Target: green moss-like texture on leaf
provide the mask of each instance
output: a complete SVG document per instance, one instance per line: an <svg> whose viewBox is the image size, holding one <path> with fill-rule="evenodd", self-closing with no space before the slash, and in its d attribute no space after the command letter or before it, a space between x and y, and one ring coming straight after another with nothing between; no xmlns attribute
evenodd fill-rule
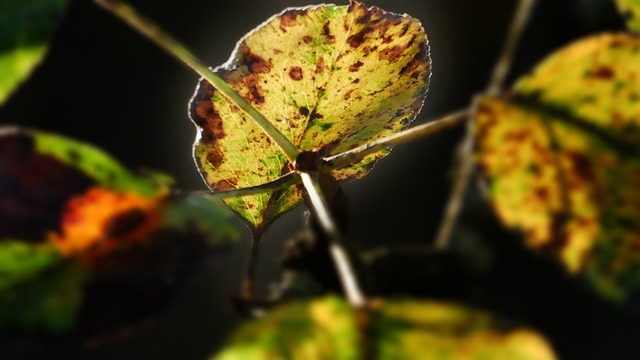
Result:
<svg viewBox="0 0 640 360"><path fill-rule="evenodd" d="M532 331L521 327L507 328L490 315L463 307L443 303L408 300L403 301L375 302L369 314L358 313L342 300L334 297L328 297L320 300L293 303L277 309L263 318L243 325L233 336L229 345L213 358L217 360L252 359L361 359L367 354L376 359L421 359L456 360L461 359L548 360L555 359L554 353L544 338Z"/></svg>
<svg viewBox="0 0 640 360"><path fill-rule="evenodd" d="M352 1L349 6L324 5L289 9L270 19L243 38L238 44L229 62L214 70L301 150L317 151L323 156L336 154L406 128L420 110L427 91L430 72L430 59L426 35L419 21L408 16L390 13ZM195 146L195 159L206 182L212 190L250 187L268 182L290 171L286 157L253 122L243 116L241 112L205 81L201 81L190 105L191 117L199 131ZM228 200L227 204L244 218L254 228L263 227L280 214L292 208L301 201L301 192L293 188L284 191ZM352 167L336 171L334 175L338 180L363 177L380 157L386 155L385 151L371 155Z"/></svg>
<svg viewBox="0 0 640 360"><path fill-rule="evenodd" d="M617 5L621 13L625 19L628 25L629 29L636 32L640 32L640 0L616 0Z"/></svg>
<svg viewBox="0 0 640 360"><path fill-rule="evenodd" d="M38 65L46 53L48 42L51 38L59 18L62 14L68 1L64 0L3 0L0 4L0 50L0 104L2 104L21 82L30 74L34 67Z"/></svg>
<svg viewBox="0 0 640 360"><path fill-rule="evenodd" d="M636 250L640 243L640 152L640 38L625 34L605 34L583 40L557 52L542 63L534 72L517 83L514 94L506 98L484 98L479 101L475 118L475 136L477 144L477 160L489 185L490 197L497 214L504 224L521 232L528 246L551 254L564 264L571 274L584 274L593 287L609 299L622 302L635 298L640 290L640 256Z"/></svg>

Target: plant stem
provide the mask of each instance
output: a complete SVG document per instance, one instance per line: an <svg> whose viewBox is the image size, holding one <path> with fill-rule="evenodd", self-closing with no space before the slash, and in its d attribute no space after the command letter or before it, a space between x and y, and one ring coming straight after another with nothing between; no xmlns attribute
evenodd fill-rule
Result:
<svg viewBox="0 0 640 360"><path fill-rule="evenodd" d="M508 32L508 36L504 44L500 54L496 62L489 82L484 94L491 95L498 95L501 91L504 85L505 80L511 67L516 50L522 33L525 28L535 1L536 0L520 0L518 4Z"/></svg>
<svg viewBox="0 0 640 360"><path fill-rule="evenodd" d="M450 114L438 119L400 132L358 147L342 153L322 159L327 163L329 169L335 169L353 165L368 155L381 150L390 148L396 145L422 138L460 124L469 116L469 111L465 109Z"/></svg>
<svg viewBox="0 0 640 360"><path fill-rule="evenodd" d="M474 163L472 154L473 148L473 137L470 135L472 130L468 128L465 136L459 147L459 162L453 187L449 199L445 208L444 216L435 238L434 244L437 249L446 249L452 232L461 210L464 197L473 168Z"/></svg>
<svg viewBox="0 0 640 360"><path fill-rule="evenodd" d="M300 172L300 176L307 192L309 199L321 226L329 238L329 250L335 265L347 298L353 307L360 308L365 305L365 297L357 280L355 271L343 242L343 237L341 232L335 223L328 209L327 202L325 198L316 173Z"/></svg>
<svg viewBox="0 0 640 360"><path fill-rule="evenodd" d="M287 157L289 161L293 163L299 154L299 150L276 128L229 85L196 57L183 45L168 34L155 24L138 13L130 6L117 0L94 0L97 4L116 15L146 37L193 70L211 84L226 98L241 109L245 115L255 122L279 147Z"/></svg>
<svg viewBox="0 0 640 360"><path fill-rule="evenodd" d="M251 244L249 256L247 263L243 280L242 289L242 293L245 300L251 300L255 299L255 278L257 266L258 256L263 235L264 235L264 231L260 230L252 230Z"/></svg>
<svg viewBox="0 0 640 360"><path fill-rule="evenodd" d="M295 172L291 172L276 179L260 185L249 187L236 189L217 191L214 192L210 191L193 191L184 193L190 195L202 195L209 196L216 199L223 199L227 198L249 196L263 193L276 191L290 187L301 182L299 175Z"/></svg>
<svg viewBox="0 0 640 360"><path fill-rule="evenodd" d="M447 246L452 232L459 215L464 197L473 168L474 163L472 154L474 140L472 134L471 123L467 127L467 131L460 143L460 159L453 188L446 206L444 216L437 233L434 243L436 248L443 249ZM494 68L486 90L484 94L494 96L500 94L509 71L521 36L525 28L535 0L520 0L510 26L508 35Z"/></svg>

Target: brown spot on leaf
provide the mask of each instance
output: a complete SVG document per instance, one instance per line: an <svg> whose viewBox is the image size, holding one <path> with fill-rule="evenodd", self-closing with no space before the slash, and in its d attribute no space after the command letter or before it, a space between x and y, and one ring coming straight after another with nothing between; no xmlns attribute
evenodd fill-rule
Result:
<svg viewBox="0 0 640 360"><path fill-rule="evenodd" d="M221 180L211 184L211 189L215 191L229 190L236 189L237 187L237 180L235 179L228 179L224 180Z"/></svg>
<svg viewBox="0 0 640 360"><path fill-rule="evenodd" d="M426 53L427 53L426 47L428 46L424 42L421 47L419 52L400 70L400 75L403 75L414 72L420 65L427 63L427 57ZM427 72L428 75L428 69Z"/></svg>
<svg viewBox="0 0 640 360"><path fill-rule="evenodd" d="M104 229L107 237L116 238L127 234L134 231L145 222L147 216L146 212L138 208L133 208L116 215L107 222Z"/></svg>
<svg viewBox="0 0 640 360"><path fill-rule="evenodd" d="M322 119L325 117L321 114L314 111L316 110L312 111L309 117L310 121L317 119Z"/></svg>
<svg viewBox="0 0 640 360"><path fill-rule="evenodd" d="M324 57L320 56L317 61L315 72L318 73L323 73L326 67L325 64Z"/></svg>
<svg viewBox="0 0 640 360"><path fill-rule="evenodd" d="M291 67L288 74L293 80L298 81L302 79L303 78L303 74L302 69L300 66L295 66Z"/></svg>
<svg viewBox="0 0 640 360"><path fill-rule="evenodd" d="M304 116L308 116L310 112L308 108L303 106L299 108L299 113Z"/></svg>
<svg viewBox="0 0 640 360"><path fill-rule="evenodd" d="M288 31L285 28L293 26L297 23L298 17L307 13L307 9L293 9L285 12L279 16L280 23L279 26L282 31L284 32Z"/></svg>
<svg viewBox="0 0 640 360"><path fill-rule="evenodd" d="M254 76L250 76L245 79L245 83L249 90L250 98L252 103L257 104L261 104L265 102L265 99L262 88L260 86L258 79Z"/></svg>
<svg viewBox="0 0 640 360"><path fill-rule="evenodd" d="M357 72L363 64L361 61L357 61L356 63L350 65L349 67L349 71L352 72Z"/></svg>
<svg viewBox="0 0 640 360"><path fill-rule="evenodd" d="M333 44L335 41L335 36L332 35L330 29L330 21L327 21L324 25L322 29L321 35L324 37L327 44Z"/></svg>
<svg viewBox="0 0 640 360"><path fill-rule="evenodd" d="M607 80L612 79L615 75L615 74L614 70L610 67L605 66L601 66L593 70L588 73L588 76L592 78Z"/></svg>
<svg viewBox="0 0 640 360"><path fill-rule="evenodd" d="M312 41L313 40L311 36L307 35L306 34L303 38L303 42L307 44L310 44Z"/></svg>
<svg viewBox="0 0 640 360"><path fill-rule="evenodd" d="M588 157L581 153L573 152L567 152L567 155L571 163L572 169L575 174L582 179L586 181L591 181L594 177L591 160Z"/></svg>
<svg viewBox="0 0 640 360"><path fill-rule="evenodd" d="M209 163L214 167L219 167L224 157L221 151L216 147L214 147L207 153L206 158Z"/></svg>
<svg viewBox="0 0 640 360"><path fill-rule="evenodd" d="M352 89L348 90L344 95L343 98L345 101L350 99L352 92L353 94L354 89Z"/></svg>
<svg viewBox="0 0 640 360"><path fill-rule="evenodd" d="M353 80L352 83L357 84L361 81L359 80L361 79L357 78Z"/></svg>
<svg viewBox="0 0 640 360"><path fill-rule="evenodd" d="M357 33L352 35L347 38L347 42L352 48L356 48L360 46L364 41L365 37L368 33L372 32L372 28L366 27Z"/></svg>
<svg viewBox="0 0 640 360"><path fill-rule="evenodd" d="M240 58L242 63L245 64L251 73L266 73L270 71L273 66L270 60L268 61L256 54L252 52L250 48L243 42L239 49L242 56Z"/></svg>

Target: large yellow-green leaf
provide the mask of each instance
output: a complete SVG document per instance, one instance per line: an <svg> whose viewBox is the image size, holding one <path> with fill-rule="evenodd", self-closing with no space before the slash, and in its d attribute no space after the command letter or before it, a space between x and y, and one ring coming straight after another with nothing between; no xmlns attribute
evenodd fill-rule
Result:
<svg viewBox="0 0 640 360"><path fill-rule="evenodd" d="M640 0L616 0L617 6L627 22L629 28L634 31L640 32Z"/></svg>
<svg viewBox="0 0 640 360"><path fill-rule="evenodd" d="M324 5L289 9L267 21L242 39L227 63L214 70L262 114L300 150L317 151L323 156L336 154L406 128L421 108L427 91L430 69L427 39L420 22L408 16L393 14L352 1L349 6ZM194 156L201 172L210 189L217 190L254 186L273 180L289 171L289 165L285 156L254 123L243 116L240 111L205 81L201 81L190 105L191 117L199 131L195 145ZM264 227L279 214L292 208L300 202L301 194L295 187L284 191L228 200L227 204L247 220L253 228ZM363 177L377 160L387 154L383 151L369 156L356 165L333 173L338 180Z"/></svg>
<svg viewBox="0 0 640 360"><path fill-rule="evenodd" d="M572 44L550 56L536 67L532 74L519 80L515 86L515 90L520 96L528 97L565 112L567 117L575 117L616 138L635 144L640 143L640 40L638 36L626 33L614 33L595 36Z"/></svg>
<svg viewBox="0 0 640 360"><path fill-rule="evenodd" d="M374 303L368 319L362 314L358 314L344 301L334 296L308 302L298 302L283 306L260 319L243 325L237 330L226 347L213 358L218 360L253 359L323 359L358 360L364 358L387 359L425 359L444 360L473 359L512 360L550 360L556 358L547 341L532 330L522 327L505 328L498 320L486 313L456 305L436 302L405 300Z"/></svg>
<svg viewBox="0 0 640 360"><path fill-rule="evenodd" d="M640 44L640 38L625 34L605 34L582 40L559 51L543 62L534 72L517 83L515 93L505 98L484 98L479 101L475 118L475 136L477 144L477 160L489 184L490 198L498 215L504 224L521 232L528 246L546 251L561 261L570 273L583 274L596 289L610 299L624 301L636 296L640 287L640 206Z"/></svg>
<svg viewBox="0 0 640 360"><path fill-rule="evenodd" d="M53 33L58 19L61 15L68 1L64 0L1 0L0 6L0 105L4 102L11 93L31 72L36 65L42 60L46 52L47 44Z"/></svg>

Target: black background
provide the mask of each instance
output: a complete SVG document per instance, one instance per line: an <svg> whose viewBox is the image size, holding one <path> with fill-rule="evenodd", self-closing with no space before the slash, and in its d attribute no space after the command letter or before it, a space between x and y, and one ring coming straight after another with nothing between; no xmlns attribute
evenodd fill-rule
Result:
<svg viewBox="0 0 640 360"><path fill-rule="evenodd" d="M191 157L191 147L195 131L187 116L187 104L199 77L119 21L87 0L75 0L70 7L52 43L47 59L0 110L0 124L14 124L51 131L88 141L108 151L131 168L151 168L172 174L184 190L205 189ZM546 333L563 359L636 359L639 351L636 342L640 335L640 318L597 300L575 282L567 281L562 272L536 255L522 251L517 244L497 230L484 235L481 250L491 253L491 278L480 299L481 305L524 321ZM352 240L366 247L387 243L429 243L436 231L449 190L450 170L456 142L462 134L462 128L398 147L365 178L344 186L350 202ZM433 76L426 104L417 124L469 105L472 97L484 89L516 3L512 0L467 0L394 1L372 0L366 3L394 12L411 14L422 22L429 36L433 65ZM157 323L125 339L83 353L82 359L202 359L219 347L240 317L233 313L227 299L239 290L239 281L248 240L227 255L209 260L189 283L184 293ZM307 5L315 2L287 0L271 1L136 0L130 2L193 50L204 62L215 66L226 61L237 41L245 33L285 7ZM541 0L532 15L531 24L521 42L510 80L523 73L551 51L586 34L622 27L611 2L602 0ZM303 227L302 206L279 219L266 235L260 273L263 292L276 275L275 263L283 241Z"/></svg>

